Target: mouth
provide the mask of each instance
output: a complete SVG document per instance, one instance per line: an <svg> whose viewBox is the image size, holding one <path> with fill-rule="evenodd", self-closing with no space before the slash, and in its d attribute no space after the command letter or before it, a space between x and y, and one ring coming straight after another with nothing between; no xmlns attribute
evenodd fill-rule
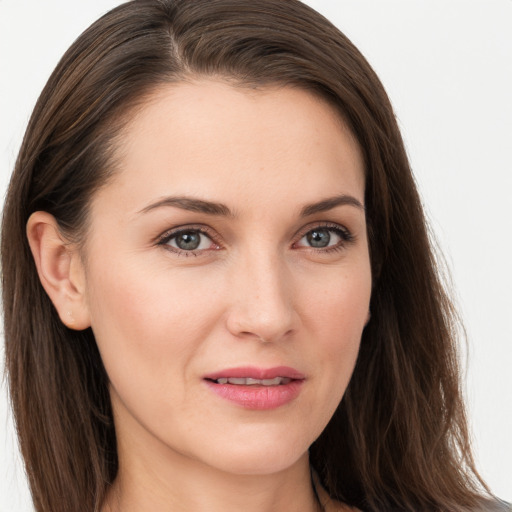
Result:
<svg viewBox="0 0 512 512"><path fill-rule="evenodd" d="M211 381L218 384L227 384L249 386L274 386L285 385L291 382L292 379L287 377L276 377L272 379L263 379L249 378L222 377Z"/></svg>
<svg viewBox="0 0 512 512"><path fill-rule="evenodd" d="M251 367L227 369L205 376L204 380L210 390L223 399L237 406L254 410L266 410L279 408L295 400L299 395L305 380L304 374L290 367L277 367L265 369Z"/></svg>

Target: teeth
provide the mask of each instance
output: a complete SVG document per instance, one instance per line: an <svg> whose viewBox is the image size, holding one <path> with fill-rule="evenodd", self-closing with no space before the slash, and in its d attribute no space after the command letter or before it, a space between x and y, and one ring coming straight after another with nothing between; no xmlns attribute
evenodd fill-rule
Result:
<svg viewBox="0 0 512 512"><path fill-rule="evenodd" d="M282 379L281 377L277 377L273 379L264 379L260 382L265 386L278 385L282 383Z"/></svg>
<svg viewBox="0 0 512 512"><path fill-rule="evenodd" d="M265 379L243 378L220 378L215 381L219 384L246 385L251 386L251 385L270 386L275 386L279 385L288 384L291 380L290 378L282 377L276 377L272 379Z"/></svg>
<svg viewBox="0 0 512 512"><path fill-rule="evenodd" d="M228 378L228 383L238 385L243 385L247 384L246 379L244 378Z"/></svg>

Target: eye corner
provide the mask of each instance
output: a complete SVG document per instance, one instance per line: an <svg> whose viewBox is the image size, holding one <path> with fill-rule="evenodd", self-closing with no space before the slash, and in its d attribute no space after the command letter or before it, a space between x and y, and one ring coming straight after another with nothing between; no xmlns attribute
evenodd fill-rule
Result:
<svg viewBox="0 0 512 512"><path fill-rule="evenodd" d="M181 226L167 230L156 238L155 245L179 256L183 256L187 257L192 256L198 257L212 251L216 251L222 249L216 238L206 226L188 225ZM181 236L185 236L184 240L175 241Z"/></svg>
<svg viewBox="0 0 512 512"><path fill-rule="evenodd" d="M347 245L354 243L357 237L347 228L339 224L326 222L312 226L308 226L299 233L298 238L293 245L294 248L310 250L320 253L326 253L345 249ZM315 231L317 235L317 246L313 245L313 238ZM304 239L308 243L301 244ZM336 243L331 243L334 237Z"/></svg>

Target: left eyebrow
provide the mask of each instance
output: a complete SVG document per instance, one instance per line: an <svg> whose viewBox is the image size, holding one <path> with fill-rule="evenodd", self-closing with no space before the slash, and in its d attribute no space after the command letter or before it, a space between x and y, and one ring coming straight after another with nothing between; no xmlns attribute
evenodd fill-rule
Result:
<svg viewBox="0 0 512 512"><path fill-rule="evenodd" d="M166 197L142 209L139 213L146 213L152 210L163 207L173 207L185 210L217 216L225 216L234 217L234 215L226 205L220 203L193 198L191 197L179 196L177 197Z"/></svg>
<svg viewBox="0 0 512 512"><path fill-rule="evenodd" d="M338 196L327 198L318 202L312 203L307 205L302 208L300 213L301 217L306 217L318 213L328 211L338 206L347 205L355 207L365 212L365 208L359 200L352 196L343 194Z"/></svg>

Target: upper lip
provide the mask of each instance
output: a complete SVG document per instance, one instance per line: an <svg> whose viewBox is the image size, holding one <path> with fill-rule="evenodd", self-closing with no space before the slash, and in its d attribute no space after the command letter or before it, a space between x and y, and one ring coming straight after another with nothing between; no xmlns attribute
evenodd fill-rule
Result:
<svg viewBox="0 0 512 512"><path fill-rule="evenodd" d="M292 367L284 366L278 366L270 368L261 368L248 366L246 367L240 367L225 369L205 375L204 378L210 380L216 380L222 378L250 378L262 380L265 379L273 379L277 377L283 377L295 380L301 380L305 379L305 375Z"/></svg>

